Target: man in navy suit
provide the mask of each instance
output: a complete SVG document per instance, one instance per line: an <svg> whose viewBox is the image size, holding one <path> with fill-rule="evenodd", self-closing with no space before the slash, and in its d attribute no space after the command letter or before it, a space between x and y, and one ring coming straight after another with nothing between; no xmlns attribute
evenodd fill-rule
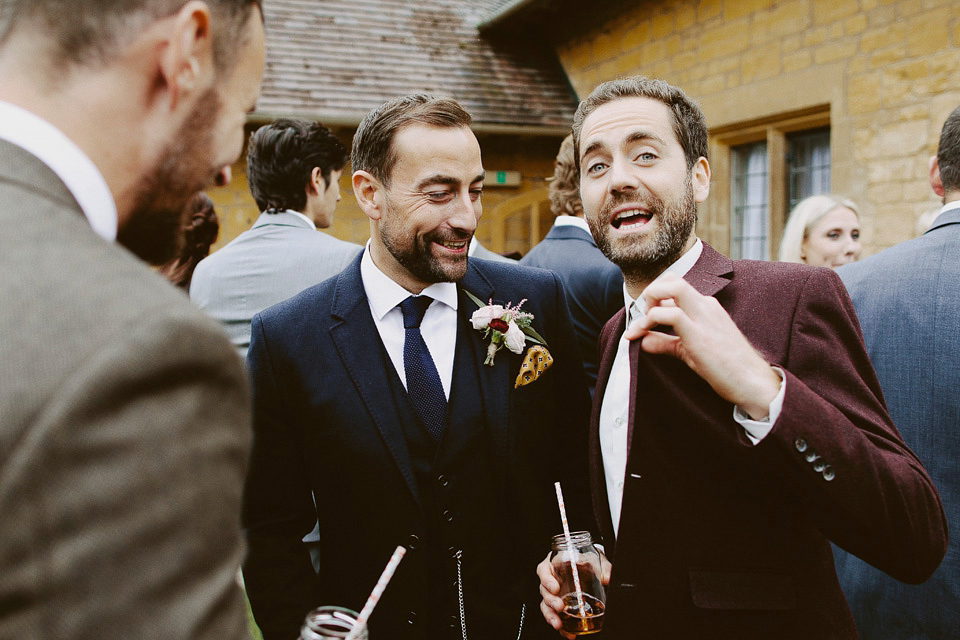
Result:
<svg viewBox="0 0 960 640"><path fill-rule="evenodd" d="M244 573L254 614L267 640L293 639L308 610L325 603L360 609L396 545L409 549L370 620L370 637L406 639L554 637L535 610L539 597L533 569L561 528L553 482L562 481L572 528L592 528L586 457L589 400L561 283L553 273L466 257L480 215L483 172L479 145L469 126L471 117L453 100L417 95L391 100L367 115L353 139L353 192L370 221L371 239L364 252L342 273L254 317L248 363L253 379L255 444L246 488L244 516L250 550ZM471 297L532 313L532 327L546 342L554 363L528 384L520 372L526 346L505 326L508 345L489 359L490 339L470 322L478 306ZM319 571L315 573L301 539L318 520L320 541Z"/></svg>
<svg viewBox="0 0 960 640"><path fill-rule="evenodd" d="M947 118L942 130L937 155L930 159L930 184L945 205L926 234L837 271L849 291L861 324L868 353L876 371L893 420L906 442L924 464L940 492L952 537L944 561L930 579L918 587L900 583L843 551L837 555L837 573L862 637L867 640L912 638L917 640L956 637L960 623L960 543L956 540L960 525L960 484L956 472L960 449L960 313L960 295L956 286L960 279L960 107Z"/></svg>
<svg viewBox="0 0 960 640"><path fill-rule="evenodd" d="M555 162L554 176L549 186L551 209L556 218L553 226L542 241L531 249L519 262L524 265L554 270L561 278L577 334L580 351L591 395L596 382L598 366L597 340L602 327L623 305L623 280L620 268L603 255L594 240L585 219L579 193L579 175L574 156L572 134L563 140Z"/></svg>

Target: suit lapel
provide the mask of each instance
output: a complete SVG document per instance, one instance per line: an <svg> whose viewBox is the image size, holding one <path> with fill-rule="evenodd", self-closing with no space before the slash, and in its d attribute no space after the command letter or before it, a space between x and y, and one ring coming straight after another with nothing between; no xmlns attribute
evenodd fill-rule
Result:
<svg viewBox="0 0 960 640"><path fill-rule="evenodd" d="M338 277L332 308L331 338L336 347L347 374L367 408L374 423L407 485L417 502L421 502L405 436L399 417L400 411L394 404L390 393L389 360L385 358L383 347L366 298L360 274L361 253Z"/></svg>
<svg viewBox="0 0 960 640"><path fill-rule="evenodd" d="M483 365L489 341L483 338L483 332L473 329L469 319L478 306L463 292L468 291L485 303L492 298L498 303L513 302L496 299L494 287L476 267L469 263L468 271L458 287L459 298L458 305L458 314L460 319L458 325L458 341L465 339L469 341L474 353L474 361L478 369L477 376L480 382L480 393L483 400L487 424L493 441L499 450L505 451L508 444L510 391L513 386L510 378L512 353L503 348L497 355L494 367ZM496 477L503 479L504 464L506 456L498 456L495 460Z"/></svg>
<svg viewBox="0 0 960 640"><path fill-rule="evenodd" d="M700 257L684 278L701 294L707 296L713 296L729 284L733 268L733 261L719 253L707 244L703 242L703 251Z"/></svg>

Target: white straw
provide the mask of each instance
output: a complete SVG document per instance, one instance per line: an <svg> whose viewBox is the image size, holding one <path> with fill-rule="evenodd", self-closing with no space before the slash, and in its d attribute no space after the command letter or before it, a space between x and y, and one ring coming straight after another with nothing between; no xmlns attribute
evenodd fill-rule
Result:
<svg viewBox="0 0 960 640"><path fill-rule="evenodd" d="M355 624L345 640L356 640L366 625L368 619L386 587L391 579L396 568L405 554L406 550L404 546L398 546L394 552L364 606L360 612Z"/></svg>
<svg viewBox="0 0 960 640"><path fill-rule="evenodd" d="M581 589L575 557L575 550L572 544L570 532L564 505L561 487L559 482L555 482L555 486L561 517L565 540L570 559L570 562L579 610L581 617L586 617L585 606Z"/></svg>

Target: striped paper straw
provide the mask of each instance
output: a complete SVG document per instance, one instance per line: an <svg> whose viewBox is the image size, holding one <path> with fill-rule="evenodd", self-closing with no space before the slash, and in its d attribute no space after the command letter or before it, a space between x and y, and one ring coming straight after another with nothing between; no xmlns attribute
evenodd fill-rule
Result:
<svg viewBox="0 0 960 640"><path fill-rule="evenodd" d="M585 607L575 558L575 550L572 544L570 532L565 509L561 487L559 482L555 482L555 486L567 549L570 556L570 562L579 610L581 617L586 617Z"/></svg>
<svg viewBox="0 0 960 640"><path fill-rule="evenodd" d="M398 546L394 552L364 606L360 612L353 628L347 636L346 640L356 640L366 625L368 619L404 555L407 550L402 546Z"/></svg>

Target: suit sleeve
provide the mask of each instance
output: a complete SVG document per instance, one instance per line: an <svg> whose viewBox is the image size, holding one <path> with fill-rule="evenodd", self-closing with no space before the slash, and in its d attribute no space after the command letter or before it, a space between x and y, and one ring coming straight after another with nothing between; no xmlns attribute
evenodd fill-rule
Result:
<svg viewBox="0 0 960 640"><path fill-rule="evenodd" d="M302 439L298 434L298 425L287 403L271 358L271 346L260 316L253 318L251 340L247 363L252 382L254 426L254 442L244 495L243 520L246 529L249 552L244 567L244 578L255 619L266 640L289 640L298 636L300 626L308 612L319 605L318 583L307 548L301 539L313 528L317 518L309 482L305 470L306 461L297 445Z"/></svg>
<svg viewBox="0 0 960 640"><path fill-rule="evenodd" d="M937 490L918 459L903 442L887 412L877 378L870 363L851 301L838 277L832 272L819 270L808 278L800 295L786 362L780 363L786 372L787 384L782 412L771 432L757 447L769 455L772 470L779 469L826 535L837 544L901 581L918 584L931 575L945 554L947 535L945 518Z"/></svg>
<svg viewBox="0 0 960 640"><path fill-rule="evenodd" d="M54 446L47 441L47 461L32 472L45 480L33 506L51 591L44 596L62 608L49 619L51 638L249 638L248 624L238 575L243 549L239 520L242 484L250 441L248 391L240 361L215 325L151 309L152 318L127 329L111 344L80 364L30 431L40 437L61 424Z"/></svg>

